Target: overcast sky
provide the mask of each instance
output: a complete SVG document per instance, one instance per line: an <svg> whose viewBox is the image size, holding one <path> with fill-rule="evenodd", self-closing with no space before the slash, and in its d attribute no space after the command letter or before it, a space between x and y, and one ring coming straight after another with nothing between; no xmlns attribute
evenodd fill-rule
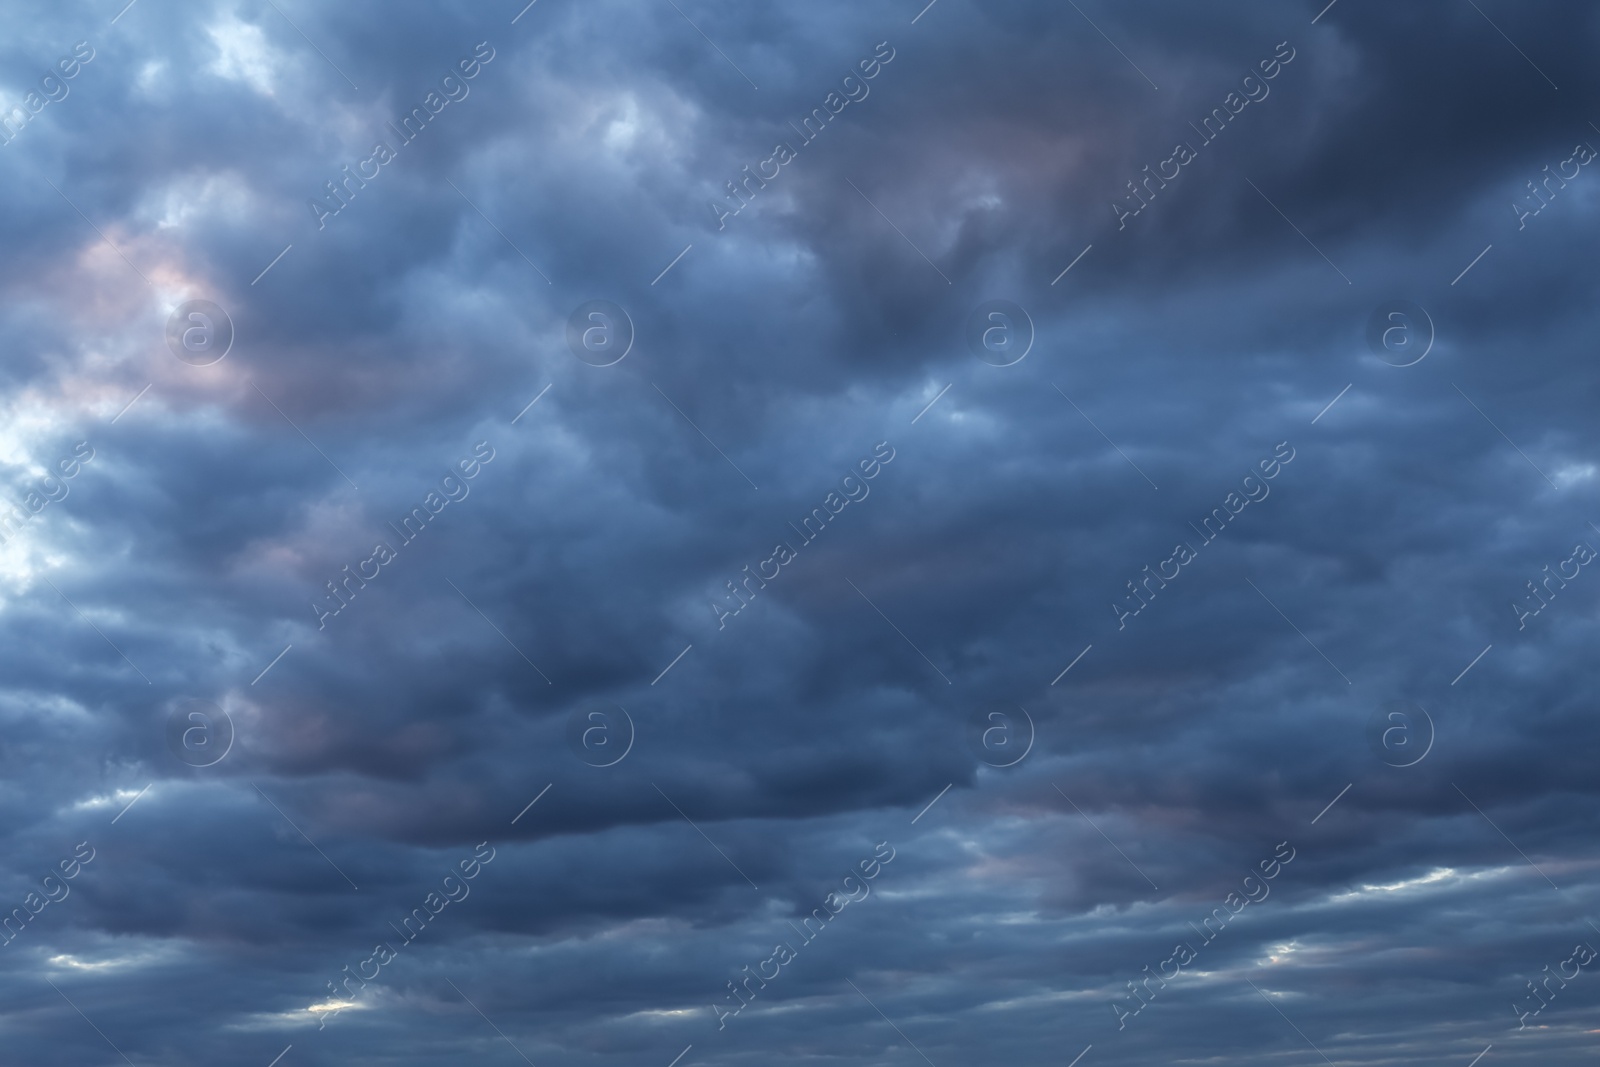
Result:
<svg viewBox="0 0 1600 1067"><path fill-rule="evenodd" d="M1595 370L1600 14L1560 0L1135 0L534 0L9 1L0 20L0 817L0 1064L287 1067L833 1065L1480 1064L1592 1064L1600 1030L1600 862L1596 856L1600 373Z"/></svg>

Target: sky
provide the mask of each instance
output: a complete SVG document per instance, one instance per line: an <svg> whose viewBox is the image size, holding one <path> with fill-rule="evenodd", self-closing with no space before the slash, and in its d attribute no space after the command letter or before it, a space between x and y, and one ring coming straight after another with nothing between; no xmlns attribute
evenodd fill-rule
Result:
<svg viewBox="0 0 1600 1067"><path fill-rule="evenodd" d="M1218 0L810 0L348 0L9 0L0 42L0 739L0 1065L672 1067L1237 1064L1561 1067L1592 1062L1600 1029L1596 671L1600 480L1595 280L1600 13L1556 0Z"/></svg>

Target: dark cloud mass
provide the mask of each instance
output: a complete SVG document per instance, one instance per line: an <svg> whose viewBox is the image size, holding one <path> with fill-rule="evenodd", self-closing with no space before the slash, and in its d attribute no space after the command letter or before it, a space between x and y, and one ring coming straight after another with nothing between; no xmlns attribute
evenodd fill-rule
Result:
<svg viewBox="0 0 1600 1067"><path fill-rule="evenodd" d="M10 2L0 14L0 288L0 1065L702 1065L1583 1064L1600 1036L1597 665L1600 530L1594 244L1600 219L1600 13L1558 0L1233 2L522 0L316 4L300 0Z"/></svg>

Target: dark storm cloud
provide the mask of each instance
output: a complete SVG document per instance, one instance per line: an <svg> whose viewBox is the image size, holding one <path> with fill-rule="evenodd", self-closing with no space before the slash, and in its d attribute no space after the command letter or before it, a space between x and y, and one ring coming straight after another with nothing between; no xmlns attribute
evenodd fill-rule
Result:
<svg viewBox="0 0 1600 1067"><path fill-rule="evenodd" d="M0 60L3 108L83 39L96 55L7 145L4 494L25 516L0 545L2 904L15 911L0 961L10 1057L26 1063L272 1062L413 1064L470 1057L595 1062L761 1063L799 1055L862 1062L1068 1061L1306 1059L1465 1064L1477 1055L1566 1064L1593 1047L1587 970L1518 1027L1534 981L1584 941L1600 946L1586 841L1595 816L1591 568L1556 570L1595 529L1589 171L1530 189L1599 133L1588 122L1595 16L1558 4L1221 6L920 2L778 8L735 4L169 5L143 0L123 11L16 7ZM975 305L997 296L1026 306L1037 335L1026 360L1001 369L975 359L962 335ZM223 305L237 334L227 358L202 368L172 358L166 316L193 297ZM1399 297L1425 306L1438 336L1422 363L1392 367L1364 339L1372 308ZM595 367L568 350L568 316L595 298L625 307L636 337L620 364ZM224 708L236 733L225 759L187 767L168 745L190 699ZM810 943L796 929L880 841L896 858ZM1012 768L974 754L994 706L1027 711L1032 749ZM1296 858L1209 942L1196 928L1284 841ZM1432 748L1412 767L1382 717L1396 699L1427 709ZM461 900L431 912L427 894L482 841L497 850ZM63 897L32 913L27 896L82 841L97 850ZM1131 217L1129 194L1182 140L1195 155ZM334 1015L330 989L383 944L395 956ZM595 750L573 740L619 707L633 725ZM766 983L731 988L784 943L799 951ZM83 440L95 457L47 492L44 477ZM1181 941L1200 950L1178 976L1143 984ZM329 198L381 139L393 159ZM431 117L406 145L388 126L421 105ZM892 449L858 500L841 479ZM779 175L728 195L786 144ZM1220 107L1229 118L1209 144L1195 127ZM795 558L746 585L783 542ZM1152 580L1183 543L1194 558Z"/></svg>

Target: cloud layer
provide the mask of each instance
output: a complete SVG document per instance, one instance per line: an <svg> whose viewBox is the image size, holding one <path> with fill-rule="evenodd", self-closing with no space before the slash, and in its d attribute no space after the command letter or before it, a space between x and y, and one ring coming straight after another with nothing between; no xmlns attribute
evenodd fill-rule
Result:
<svg viewBox="0 0 1600 1067"><path fill-rule="evenodd" d="M1594 758L1597 508L1593 280L1596 15L1557 2L1063 5L1030 0L839 3L207 3L13 4L0 50L0 162L8 177L0 308L0 726L0 1024L4 1063L563 1064L1349 1063L1588 1062L1599 983L1574 946L1600 946Z"/></svg>

